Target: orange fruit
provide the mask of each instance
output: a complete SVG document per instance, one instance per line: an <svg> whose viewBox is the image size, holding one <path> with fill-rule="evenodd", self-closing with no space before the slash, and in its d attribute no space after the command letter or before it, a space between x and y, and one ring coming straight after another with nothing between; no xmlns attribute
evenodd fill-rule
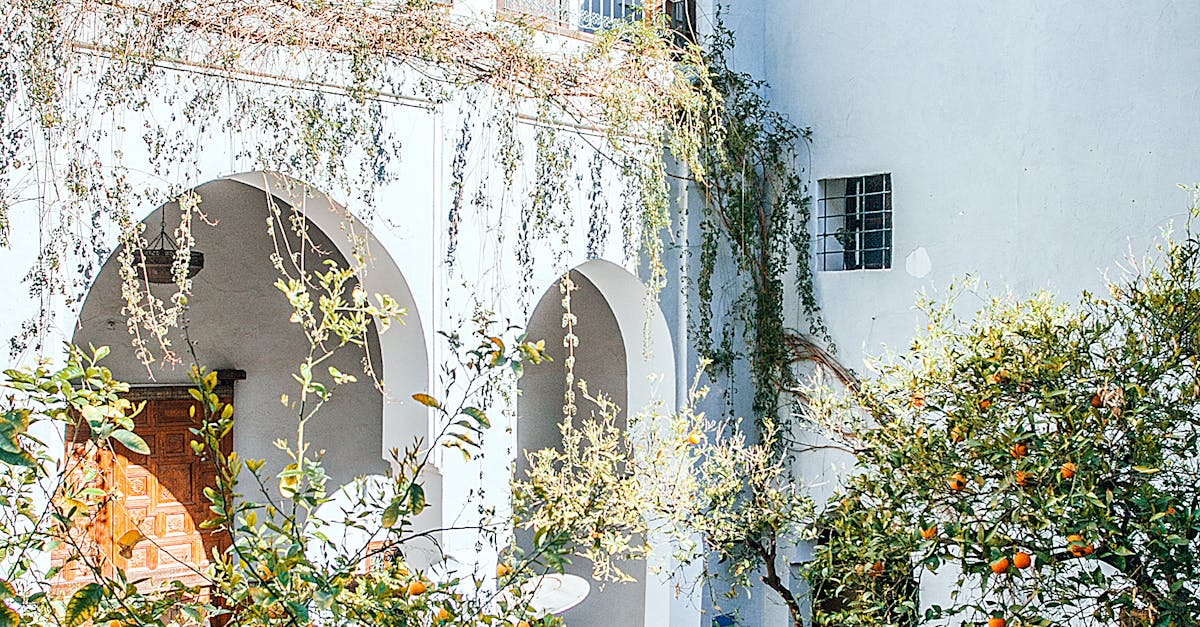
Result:
<svg viewBox="0 0 1200 627"><path fill-rule="evenodd" d="M1017 443L1012 446L1010 450L1010 454L1013 458L1018 459L1023 457L1027 455L1028 451L1027 446L1021 443Z"/></svg>
<svg viewBox="0 0 1200 627"><path fill-rule="evenodd" d="M113 619L115 620L110 620L108 623L108 627L121 627L121 625L120 621Z"/></svg>
<svg viewBox="0 0 1200 627"><path fill-rule="evenodd" d="M1085 557L1093 553L1094 549L1090 543L1085 542L1082 536L1077 534L1067 536L1068 546L1068 552L1075 557Z"/></svg>
<svg viewBox="0 0 1200 627"><path fill-rule="evenodd" d="M1015 481L1018 486L1025 486L1029 483L1031 478L1031 474L1027 472L1023 471L1017 471L1015 475Z"/></svg>
<svg viewBox="0 0 1200 627"><path fill-rule="evenodd" d="M1066 462L1061 467L1059 473L1060 477L1064 480L1071 479L1076 474L1077 466L1072 462Z"/></svg>
<svg viewBox="0 0 1200 627"><path fill-rule="evenodd" d="M990 406L990 400L985 399L980 401L979 405L981 409L985 410L989 408Z"/></svg>
<svg viewBox="0 0 1200 627"><path fill-rule="evenodd" d="M1168 507L1165 513L1168 515L1173 515L1177 512L1173 506L1168 506Z"/></svg>
<svg viewBox="0 0 1200 627"><path fill-rule="evenodd" d="M966 486L966 481L961 473L955 473L947 479L948 484L951 491L962 491Z"/></svg>
<svg viewBox="0 0 1200 627"><path fill-rule="evenodd" d="M963 430L960 427L956 426L951 429L949 436L951 440L956 443L962 442L964 438Z"/></svg>
<svg viewBox="0 0 1200 627"><path fill-rule="evenodd" d="M524 620L519 620L515 627L530 627L529 623Z"/></svg>
<svg viewBox="0 0 1200 627"><path fill-rule="evenodd" d="M1097 408L1102 407L1103 401L1099 393L1095 393L1090 400L1090 404L1092 408Z"/></svg>
<svg viewBox="0 0 1200 627"><path fill-rule="evenodd" d="M1028 553L1021 551L1017 551L1012 558L1013 565L1018 569L1023 569L1029 567L1031 564L1031 557Z"/></svg>
<svg viewBox="0 0 1200 627"><path fill-rule="evenodd" d="M1003 557L989 565L992 571L992 572L998 575L1006 573L1009 570L1010 562L1007 557Z"/></svg>
<svg viewBox="0 0 1200 627"><path fill-rule="evenodd" d="M923 391L918 391L913 393L911 397L911 402L914 408L920 408L924 406L925 402L925 396Z"/></svg>
<svg viewBox="0 0 1200 627"><path fill-rule="evenodd" d="M407 594L410 596L416 596L422 594L427 590L427 586L422 582L418 580L411 581L407 588Z"/></svg>
<svg viewBox="0 0 1200 627"><path fill-rule="evenodd" d="M884 564L880 561L876 561L871 567L869 571L870 576L874 577L878 577L882 575L884 571Z"/></svg>
<svg viewBox="0 0 1200 627"><path fill-rule="evenodd" d="M512 569L507 564L499 563L496 571L498 577L503 577L511 573Z"/></svg>
<svg viewBox="0 0 1200 627"><path fill-rule="evenodd" d="M689 444L694 445L700 444L703 440L703 435L697 432L692 432L687 436L687 440Z"/></svg>
<svg viewBox="0 0 1200 627"><path fill-rule="evenodd" d="M1006 627L1006 620L1001 617L993 617L988 620L988 627Z"/></svg>
<svg viewBox="0 0 1200 627"><path fill-rule="evenodd" d="M931 526L920 530L920 536L925 540L931 540L936 536L937 532L937 528L936 524Z"/></svg>
<svg viewBox="0 0 1200 627"><path fill-rule="evenodd" d="M450 616L450 612L444 607L439 609L435 618L440 621L444 621L449 620Z"/></svg>

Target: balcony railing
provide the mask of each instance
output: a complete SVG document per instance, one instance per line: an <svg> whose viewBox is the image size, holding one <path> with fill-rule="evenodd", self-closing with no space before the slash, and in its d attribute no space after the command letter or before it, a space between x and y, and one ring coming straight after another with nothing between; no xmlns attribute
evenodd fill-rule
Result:
<svg viewBox="0 0 1200 627"><path fill-rule="evenodd" d="M690 41L694 39L694 13L695 0L499 0L499 11L527 15L543 21L548 26L585 33L593 33L645 18L647 7L653 11L664 5L673 29L676 33Z"/></svg>

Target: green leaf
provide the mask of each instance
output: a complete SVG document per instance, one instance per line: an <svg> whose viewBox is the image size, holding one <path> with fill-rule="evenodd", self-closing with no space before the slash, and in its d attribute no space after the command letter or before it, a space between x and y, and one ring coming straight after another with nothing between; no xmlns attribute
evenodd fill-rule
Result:
<svg viewBox="0 0 1200 627"><path fill-rule="evenodd" d="M463 410L463 413L473 418L481 425L485 427L491 427L490 422L482 410L472 407L468 407Z"/></svg>
<svg viewBox="0 0 1200 627"><path fill-rule="evenodd" d="M15 466L19 466L31 468L35 466L36 462L32 455L25 451L18 453L14 453L0 448L0 462Z"/></svg>
<svg viewBox="0 0 1200 627"><path fill-rule="evenodd" d="M67 603L65 618L67 627L74 627L91 619L96 611L103 595L103 589L98 583L89 583L75 592Z"/></svg>
<svg viewBox="0 0 1200 627"><path fill-rule="evenodd" d="M301 624L307 624L309 621L309 613L306 605L297 601L287 601L286 604L290 609L292 614L296 617Z"/></svg>
<svg viewBox="0 0 1200 627"><path fill-rule="evenodd" d="M18 627L22 623L20 615L6 604L0 602L0 627Z"/></svg>
<svg viewBox="0 0 1200 627"><path fill-rule="evenodd" d="M410 509L414 515L420 514L426 506L426 499L424 489L419 485L414 483L410 487L409 491Z"/></svg>
<svg viewBox="0 0 1200 627"><path fill-rule="evenodd" d="M1155 474L1161 471L1159 468L1148 467L1144 466L1133 466L1133 470L1139 473L1144 474Z"/></svg>
<svg viewBox="0 0 1200 627"><path fill-rule="evenodd" d="M112 437L131 450L136 453L148 456L151 452L146 442L138 435L126 429L117 429L112 432Z"/></svg>
<svg viewBox="0 0 1200 627"><path fill-rule="evenodd" d="M403 502L398 499L394 501L383 511L381 523L383 527L390 528L394 526L398 519Z"/></svg>

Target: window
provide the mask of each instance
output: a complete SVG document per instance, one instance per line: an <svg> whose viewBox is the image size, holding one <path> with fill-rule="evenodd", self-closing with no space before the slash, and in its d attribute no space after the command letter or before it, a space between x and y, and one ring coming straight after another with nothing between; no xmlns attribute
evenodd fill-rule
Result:
<svg viewBox="0 0 1200 627"><path fill-rule="evenodd" d="M641 0L501 0L500 5L501 10L519 13L547 20L552 25L584 32L592 32L614 27L623 22L641 18Z"/></svg>
<svg viewBox="0 0 1200 627"><path fill-rule="evenodd" d="M695 40L695 0L497 0L498 11L520 14L542 20L541 25L584 33L591 33L620 26L621 24L644 19L647 11L665 10L678 44Z"/></svg>
<svg viewBox="0 0 1200 627"><path fill-rule="evenodd" d="M890 173L848 178L820 180L816 253L819 270L831 270L887 269L891 267L892 255L892 185Z"/></svg>

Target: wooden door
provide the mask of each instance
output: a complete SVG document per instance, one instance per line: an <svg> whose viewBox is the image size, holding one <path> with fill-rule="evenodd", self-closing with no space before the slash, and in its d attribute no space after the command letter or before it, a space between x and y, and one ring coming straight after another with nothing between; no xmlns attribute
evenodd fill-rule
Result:
<svg viewBox="0 0 1200 627"><path fill-rule="evenodd" d="M114 568L124 569L128 581L144 580L138 586L147 592L166 582L179 581L189 586L204 586L203 570L211 560L213 551L222 552L229 546L229 534L199 528L209 516L209 501L203 496L204 487L215 487L215 470L209 457L194 454L190 442L196 438L190 431L201 419L190 416L190 408L195 406L197 416L203 415L198 403L192 399L185 388L138 388L126 395L132 402L146 401L145 409L135 419L135 432L147 442L151 455L140 455L114 443L114 451L98 451L79 434L68 430L67 467L81 473L89 466L100 471L94 482L114 496L90 526L74 530L99 558L104 576L111 576ZM64 593L86 582L85 571L77 566L66 568L56 576L55 587ZM116 541L135 528L145 537L129 549L122 551ZM220 386L217 391L223 402L232 402L232 386ZM52 564L63 564L67 549L63 546L52 554ZM232 450L232 439L227 435L221 447L227 456Z"/></svg>

